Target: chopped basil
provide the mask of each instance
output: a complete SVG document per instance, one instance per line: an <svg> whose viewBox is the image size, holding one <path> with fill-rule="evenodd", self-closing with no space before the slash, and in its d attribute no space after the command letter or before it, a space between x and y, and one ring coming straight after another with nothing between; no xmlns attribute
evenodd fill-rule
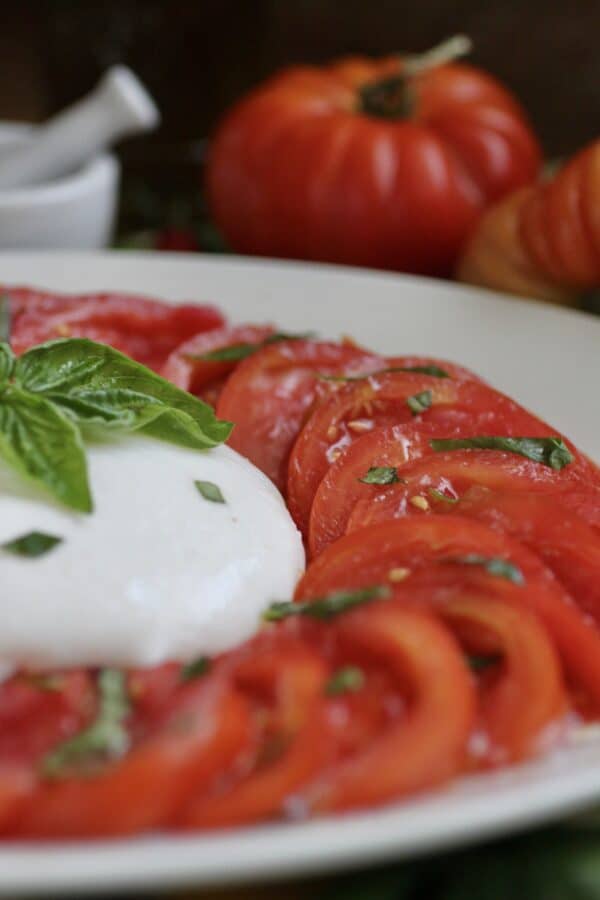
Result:
<svg viewBox="0 0 600 900"><path fill-rule="evenodd" d="M125 674L115 669L103 669L98 676L98 709L95 720L78 734L58 745L43 758L41 769L44 776L51 778L57 778L69 774L72 769L85 769L99 760L119 758L127 752L130 742L127 730L123 724L130 712Z"/></svg>
<svg viewBox="0 0 600 900"><path fill-rule="evenodd" d="M484 671L493 666L497 665L501 660L501 656L498 654L492 654L488 655L469 655L467 659L468 664L472 671L479 673Z"/></svg>
<svg viewBox="0 0 600 900"><path fill-rule="evenodd" d="M384 368L367 373L353 376L347 375L331 375L322 373L318 373L318 377L322 380L338 382L352 382L365 380L369 378L387 374L400 373L405 373L424 374L439 378L449 378L450 376L446 371L434 365L428 366L428 365L423 366L391 367Z"/></svg>
<svg viewBox="0 0 600 900"><path fill-rule="evenodd" d="M412 413L416 416L430 408L432 404L432 394L431 390L425 390L407 398L407 404Z"/></svg>
<svg viewBox="0 0 600 900"><path fill-rule="evenodd" d="M0 342L9 343L11 332L11 312L10 299L9 295L5 294L0 297Z"/></svg>
<svg viewBox="0 0 600 900"><path fill-rule="evenodd" d="M36 558L44 555L49 552L55 547L62 542L62 538L36 531L32 531L19 537L4 543L0 545L1 549L12 554L32 558Z"/></svg>
<svg viewBox="0 0 600 900"><path fill-rule="evenodd" d="M455 498L445 494L441 491L437 489L433 488L429 488L428 492L430 496L433 500L442 501L450 504L454 504L458 502L458 498Z"/></svg>
<svg viewBox="0 0 600 900"><path fill-rule="evenodd" d="M211 662L209 658L205 656L202 656L191 662L182 666L180 674L180 679L183 681L190 681L202 676L208 672L210 668Z"/></svg>
<svg viewBox="0 0 600 900"><path fill-rule="evenodd" d="M573 457L561 437L534 438L522 437L481 436L462 439L434 439L430 441L430 446L434 451L439 452L468 449L498 450L517 454L556 470L560 470L573 461Z"/></svg>
<svg viewBox="0 0 600 900"><path fill-rule="evenodd" d="M401 482L406 484L405 480L400 478L397 472L397 468L393 467L379 466L381 467L370 467L364 477L357 480L366 484L387 485Z"/></svg>
<svg viewBox="0 0 600 900"><path fill-rule="evenodd" d="M291 616L304 616L324 620L330 619L341 613L368 602L390 596L390 589L385 586L373 586L351 591L345 591L333 592L325 597L306 602L278 602L271 605L263 614L264 621L271 622L278 621Z"/></svg>
<svg viewBox="0 0 600 900"><path fill-rule="evenodd" d="M445 561L466 565L479 566L483 567L488 573L494 576L500 577L520 585L525 583L525 579L520 568L509 561L505 559L497 557L487 557L474 553L462 556L448 557Z"/></svg>
<svg viewBox="0 0 600 900"><path fill-rule="evenodd" d="M224 497L219 487L214 483L207 481L196 480L194 483L200 494L208 501L222 504L226 502Z"/></svg>
<svg viewBox="0 0 600 900"><path fill-rule="evenodd" d="M282 332L277 332L265 338L262 342L254 343L244 343L234 344L213 350L200 355L190 354L186 354L185 358L193 361L220 362L240 361L253 354L263 347L277 342L293 340L306 340L314 337L314 332L308 332L295 334Z"/></svg>
<svg viewBox="0 0 600 900"><path fill-rule="evenodd" d="M357 692L362 688L365 682L364 672L359 668L355 666L347 666L341 668L334 673L328 682L325 688L326 695L334 696L350 692Z"/></svg>
<svg viewBox="0 0 600 900"><path fill-rule="evenodd" d="M26 681L32 686L42 691L49 692L59 692L63 690L64 686L64 678L60 675L50 675L31 673L26 676Z"/></svg>

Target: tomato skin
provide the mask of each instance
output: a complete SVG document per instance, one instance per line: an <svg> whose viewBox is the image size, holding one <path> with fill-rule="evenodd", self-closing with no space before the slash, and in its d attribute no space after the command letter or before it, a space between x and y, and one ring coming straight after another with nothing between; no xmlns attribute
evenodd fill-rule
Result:
<svg viewBox="0 0 600 900"><path fill-rule="evenodd" d="M460 769L464 761L466 744L474 717L475 697L473 684L458 646L448 631L435 621L422 613L387 604L375 604L368 609L359 609L338 618L333 626L338 640L347 648L358 648L382 661L401 685L407 685L411 700L407 714L370 740L363 748L326 771L299 794L309 811L343 810L373 805L388 799L421 790L447 780Z"/></svg>
<svg viewBox="0 0 600 900"><path fill-rule="evenodd" d="M317 374L358 374L384 367L384 362L381 357L352 345L303 340L281 341L265 347L241 362L226 383L217 405L217 416L236 423L228 443L262 470L283 491L286 482L288 457L306 414L315 400L320 384Z"/></svg>
<svg viewBox="0 0 600 900"><path fill-rule="evenodd" d="M0 286L1 294L9 298L11 319L11 344L15 353L20 354L32 346L48 340L64 337L84 337L110 345L157 371L161 368L169 354L182 342L196 334L223 325L223 317L217 309L208 305L171 305L158 301L125 294L109 293L77 296L38 291L32 288Z"/></svg>
<svg viewBox="0 0 600 900"><path fill-rule="evenodd" d="M531 610L545 625L574 681L582 686L596 704L600 704L600 633L538 557L516 540L479 522L450 513L446 515L422 515L373 524L350 533L333 543L311 563L297 587L294 599L305 600L334 591L387 583L399 599L429 607L468 587L482 591L484 596L491 596ZM448 558L463 557L471 554L511 560L525 577L525 585L517 585L506 579L490 576L481 567L449 564ZM396 568L406 568L411 575L399 583L388 580Z"/></svg>
<svg viewBox="0 0 600 900"><path fill-rule="evenodd" d="M131 750L126 757L93 778L72 777L61 781L39 783L31 796L19 805L17 814L8 827L11 837L50 838L120 836L137 833L166 825L191 791L197 790L236 756L248 740L249 722L247 707L242 698L214 680L187 686L178 701L172 704L161 731L152 735ZM180 724L182 716L188 730L183 734Z"/></svg>
<svg viewBox="0 0 600 900"><path fill-rule="evenodd" d="M168 357L161 371L162 376L180 388L188 391L210 402L215 406L226 378L238 366L238 361L213 361L190 358L237 345L248 344L259 344L276 331L271 325L248 325L226 326L195 335L176 348Z"/></svg>
<svg viewBox="0 0 600 900"><path fill-rule="evenodd" d="M213 216L232 247L243 253L313 259L390 269L442 274L449 272L465 239L484 207L504 194L532 180L539 168L540 150L515 100L491 77L467 65L445 65L410 79L414 109L407 116L390 121L360 111L360 88L402 71L402 62L396 58L378 60L344 59L322 68L298 67L285 70L251 93L229 112L214 136L206 174L206 189Z"/></svg>

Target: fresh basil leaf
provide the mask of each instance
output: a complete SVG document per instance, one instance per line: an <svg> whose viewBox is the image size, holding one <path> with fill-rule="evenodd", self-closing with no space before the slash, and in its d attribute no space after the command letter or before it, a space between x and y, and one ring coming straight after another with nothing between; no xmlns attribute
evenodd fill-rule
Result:
<svg viewBox="0 0 600 900"><path fill-rule="evenodd" d="M61 543L63 539L46 533L36 531L32 531L19 537L4 543L0 545L1 549L12 554L32 558L36 558L44 555Z"/></svg>
<svg viewBox="0 0 600 900"><path fill-rule="evenodd" d="M430 446L434 451L439 452L468 449L498 450L517 454L556 470L560 470L573 461L573 456L561 437L533 438L523 437L477 436L463 439L434 439L430 441Z"/></svg>
<svg viewBox="0 0 600 900"><path fill-rule="evenodd" d="M525 579L520 568L508 560L497 557L486 557L475 553L462 556L448 557L446 561L465 565L480 566L484 568L489 574L500 577L520 585L525 583Z"/></svg>
<svg viewBox="0 0 600 900"><path fill-rule="evenodd" d="M433 488L429 488L428 493L433 500L445 502L450 504L454 504L458 502L458 498L455 498L445 494L441 491L437 489Z"/></svg>
<svg viewBox="0 0 600 900"><path fill-rule="evenodd" d="M15 365L15 356L11 348L8 343L0 342L0 389L7 384L13 373Z"/></svg>
<svg viewBox="0 0 600 900"><path fill-rule="evenodd" d="M398 476L397 468L393 467L382 466L380 467L370 467L364 477L358 479L358 481L366 484L387 485L400 482L407 483Z"/></svg>
<svg viewBox="0 0 600 900"><path fill-rule="evenodd" d="M180 674L180 681L191 681L204 675L209 671L211 664L209 657L203 656L191 662L182 666Z"/></svg>
<svg viewBox="0 0 600 900"><path fill-rule="evenodd" d="M412 413L416 416L430 408L432 404L432 390L425 390L407 398L407 404Z"/></svg>
<svg viewBox="0 0 600 900"><path fill-rule="evenodd" d="M347 666L341 668L335 672L328 682L325 688L326 694L330 696L336 696L341 694L359 691L364 685L365 681L364 672L359 668L355 666Z"/></svg>
<svg viewBox="0 0 600 900"><path fill-rule="evenodd" d="M469 655L467 658L468 664L472 671L479 673L484 671L493 666L497 665L501 660L501 655L497 654L492 654L488 655Z"/></svg>
<svg viewBox="0 0 600 900"><path fill-rule="evenodd" d="M11 308L9 295L3 294L0 298L0 342L9 343L11 334Z"/></svg>
<svg viewBox="0 0 600 900"><path fill-rule="evenodd" d="M42 772L46 777L55 778L70 774L73 768L80 769L99 760L119 758L127 752L130 742L128 733L123 723L130 712L125 674L115 669L103 669L98 676L98 687L99 695L97 716L92 723L78 734L60 744L44 757L42 764Z"/></svg>
<svg viewBox="0 0 600 900"><path fill-rule="evenodd" d="M219 487L213 482L196 480L194 483L200 494L207 500L211 502L223 504L226 502L224 497Z"/></svg>
<svg viewBox="0 0 600 900"><path fill-rule="evenodd" d="M75 425L63 412L42 396L30 394L11 385L0 398L0 456L16 471L43 486L56 498L71 508L83 512L91 512L93 507L88 480L87 468L84 450L79 432Z"/></svg>
<svg viewBox="0 0 600 900"><path fill-rule="evenodd" d="M34 347L18 359L15 368L15 379L26 390L46 397L82 424L107 426L140 431L150 436L197 449L213 447L225 441L231 432L232 424L218 420L211 407L192 395L176 387L150 370L111 347L80 338L53 341Z"/></svg>
<svg viewBox="0 0 600 900"><path fill-rule="evenodd" d="M333 592L325 597L306 602L277 602L268 607L263 616L263 620L269 622L279 621L291 616L305 616L323 620L327 620L355 607L377 599L389 597L391 592L387 586L373 586L351 591L345 591Z"/></svg>

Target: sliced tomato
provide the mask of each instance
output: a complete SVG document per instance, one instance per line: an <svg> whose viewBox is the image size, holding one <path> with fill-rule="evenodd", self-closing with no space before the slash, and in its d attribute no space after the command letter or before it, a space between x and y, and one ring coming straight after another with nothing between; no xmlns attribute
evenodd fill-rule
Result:
<svg viewBox="0 0 600 900"><path fill-rule="evenodd" d="M253 347L258 348L264 340L274 333L274 327L269 325L241 325L239 326L226 326L196 335L179 346L168 357L163 367L161 374L177 386L198 396L215 406L227 377L237 366L243 355L236 359L208 359L202 358L215 352L240 349L240 355L247 351L249 356Z"/></svg>
<svg viewBox="0 0 600 900"><path fill-rule="evenodd" d="M36 344L62 337L84 337L110 345L157 371L161 369L170 353L184 341L198 333L222 326L225 320L217 309L209 305L180 304L174 305L155 300L119 293L104 293L76 296L45 292L23 287L0 287L0 294L9 300L11 326L10 339L15 353L19 354Z"/></svg>
<svg viewBox="0 0 600 900"><path fill-rule="evenodd" d="M392 718L386 727L353 753L330 767L299 793L299 802L309 811L342 810L373 805L444 782L462 768L466 754L466 746L474 718L475 698L473 683L458 645L446 628L421 612L383 603L378 603L340 616L327 627L333 632L332 638L346 654L366 654L388 670L396 685L396 696L402 699L401 714Z"/></svg>
<svg viewBox="0 0 600 900"><path fill-rule="evenodd" d="M377 428L415 421L435 425L443 433L456 433L464 425L474 429L495 429L496 433L502 434L515 427L528 429L527 434L540 427L541 423L509 398L480 382L454 380L417 374L389 372L337 386L328 398L321 400L306 422L293 448L289 462L287 499L290 510L300 530L307 534L312 503L319 484L332 464L358 439Z"/></svg>
<svg viewBox="0 0 600 900"><path fill-rule="evenodd" d="M533 612L544 624L552 638L574 683L582 687L596 704L600 703L600 633L538 557L516 540L481 523L459 516L450 514L443 516L423 516L392 520L354 531L332 544L311 564L297 587L296 599L301 600L322 596L332 591L386 583L402 602L435 607L467 589L481 591L484 598L491 596ZM490 575L484 567L460 562L471 555L511 562L523 576L523 583L516 583L506 578Z"/></svg>
<svg viewBox="0 0 600 900"><path fill-rule="evenodd" d="M270 635L262 636L225 661L225 666L237 689L254 701L254 717L260 734L250 758L246 759L239 771L222 774L214 788L191 800L176 818L176 824L183 828L211 828L243 824L282 814L286 799L332 758L331 740L327 734L325 711L325 688L328 672L326 664L315 652L297 640L276 640Z"/></svg>
<svg viewBox="0 0 600 900"><path fill-rule="evenodd" d="M326 383L319 381L319 374L356 374L384 367L383 358L355 346L306 340L282 341L263 348L239 364L225 385L217 406L217 415L236 424L228 443L267 474L282 491L285 487L289 454L307 413L314 401L319 387Z"/></svg>
<svg viewBox="0 0 600 900"><path fill-rule="evenodd" d="M9 825L10 836L45 838L116 836L141 832L166 824L190 793L198 789L218 771L229 765L249 740L250 722L246 702L220 680L208 677L181 687L171 698L161 722L154 722L152 731L137 741L126 757L87 777L76 776L52 781L40 781L32 795L20 803Z"/></svg>
<svg viewBox="0 0 600 900"><path fill-rule="evenodd" d="M557 433L524 411L520 411L512 417L504 419L476 412L471 419L466 415L454 426L442 427L429 420L377 429L354 442L329 469L319 485L312 504L309 525L309 549L313 558L345 532L356 505L364 500L361 509L365 509L378 495L382 488L361 481L371 467L394 467L402 479L407 472L410 486L410 467L421 460L423 465L415 469L419 492L413 488L415 496L432 488L440 490L448 489L445 471L453 473L458 483L470 485L476 480L491 483L500 478L504 487L511 478L519 478L524 487L528 484L559 486L569 492L571 504L590 522L600 524L600 511L597 501L600 484L596 468L569 443L573 461L559 472L515 454L488 450L464 450L436 453L429 443L434 438L468 437L478 434L513 436L551 437ZM400 485L396 492L401 503L413 496ZM395 489L386 496L397 496ZM496 466L501 459L500 472ZM422 499L428 503L426 492Z"/></svg>

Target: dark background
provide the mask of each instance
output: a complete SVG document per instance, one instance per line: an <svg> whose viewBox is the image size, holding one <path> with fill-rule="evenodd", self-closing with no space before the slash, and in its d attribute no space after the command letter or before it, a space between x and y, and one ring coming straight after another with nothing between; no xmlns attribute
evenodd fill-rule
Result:
<svg viewBox="0 0 600 900"><path fill-rule="evenodd" d="M204 138L226 107L244 91L281 66L295 62L321 62L346 53L386 54L398 51L418 52L459 31L469 34L476 44L471 61L490 70L515 92L528 111L550 159L567 155L600 133L600 0L416 0L183 0L24 0L0 3L0 118L41 120L90 89L103 70L114 62L126 62L134 68L154 95L163 113L163 128L151 137L130 141L122 148L126 177L125 216L153 219L171 215L164 206L173 192L197 182ZM157 188L163 199L154 209L152 193L137 190L140 184Z"/></svg>

